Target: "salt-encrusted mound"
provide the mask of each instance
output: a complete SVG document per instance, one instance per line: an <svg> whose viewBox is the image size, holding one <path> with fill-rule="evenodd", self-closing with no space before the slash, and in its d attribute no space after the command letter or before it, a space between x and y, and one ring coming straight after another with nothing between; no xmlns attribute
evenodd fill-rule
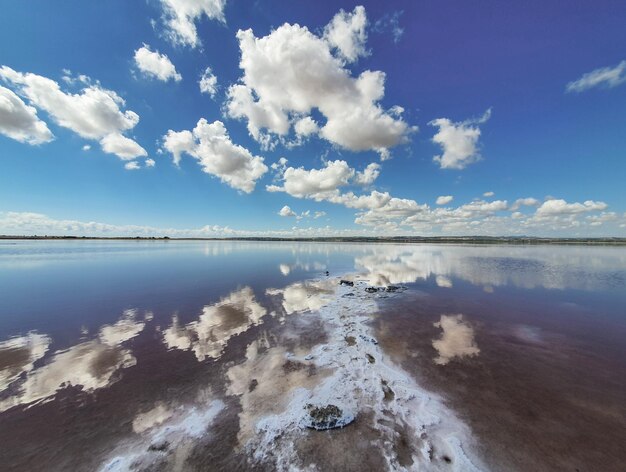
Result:
<svg viewBox="0 0 626 472"><path fill-rule="evenodd" d="M298 373L306 372L307 368L326 373L318 377L305 377L307 385L297 384L297 378L283 380L291 387L268 388L262 401L257 397L244 400L247 407L262 405L270 410L265 415L261 409L240 413L240 427L252 432L241 445L247 449L252 464L263 464L275 470L316 470L324 465L316 465L317 457L299 456L299 443L308 441L309 429L336 429L363 413L363 422L355 423L355 428L365 427L376 432L371 446L379 451L389 470L476 471L485 469L474 454L470 454L473 445L468 427L434 394L421 387L406 373L388 359L371 333L368 322L378 310L378 299L399 295L403 288L387 290L365 291L366 283L355 278L354 286L337 283L344 279L309 281L319 290L321 284L335 293L326 299L319 309L303 316L320 319L326 331L326 341L303 353L290 353L279 347L270 348L262 357L256 356L249 369L270 371L285 362L302 365ZM282 351L284 357L282 361L274 357ZM272 294L279 295L282 290L274 290ZM279 390L280 396L274 396L274 390Z"/></svg>
<svg viewBox="0 0 626 472"><path fill-rule="evenodd" d="M307 404L305 408L307 413L302 423L308 428L318 430L325 430L344 427L354 421L354 415L341 409L335 405L331 404L324 406L316 406L312 404Z"/></svg>

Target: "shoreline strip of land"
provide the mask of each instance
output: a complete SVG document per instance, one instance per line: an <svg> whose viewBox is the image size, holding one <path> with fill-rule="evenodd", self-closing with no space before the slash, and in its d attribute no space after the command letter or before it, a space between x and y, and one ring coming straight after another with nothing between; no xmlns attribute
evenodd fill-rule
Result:
<svg viewBox="0 0 626 472"><path fill-rule="evenodd" d="M557 244L562 245L626 245L626 238L618 237L582 237L570 238L548 237L514 236L406 236L384 237L359 236L347 237L224 237L220 238L216 237L201 238L197 237L174 237L162 236L158 237L140 236L84 236L64 235L60 236L42 235L0 235L0 240L61 240L148 241L225 241L300 242L349 243L416 243L439 244L480 244L541 245Z"/></svg>

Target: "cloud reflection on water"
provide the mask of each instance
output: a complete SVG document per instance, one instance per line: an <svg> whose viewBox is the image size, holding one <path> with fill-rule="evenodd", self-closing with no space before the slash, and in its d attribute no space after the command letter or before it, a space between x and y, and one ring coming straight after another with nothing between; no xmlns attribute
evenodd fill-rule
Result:
<svg viewBox="0 0 626 472"><path fill-rule="evenodd" d="M282 305L287 315L299 312L317 310L326 304L331 299L334 292L333 287L337 281L325 280L316 280L312 281L298 282L290 285L282 289L267 289L266 294L272 296L278 296L282 295L283 299Z"/></svg>
<svg viewBox="0 0 626 472"><path fill-rule="evenodd" d="M25 372L30 372L34 367L34 363L39 359L45 355L51 341L48 336L34 332L31 332L24 336L11 338L0 343L0 391L4 390L12 382L18 378Z"/></svg>
<svg viewBox="0 0 626 472"><path fill-rule="evenodd" d="M172 416L173 412L163 403L159 403L155 407L148 411L137 415L131 424L134 432L139 434L153 427L161 424Z"/></svg>
<svg viewBox="0 0 626 472"><path fill-rule="evenodd" d="M267 314L267 310L258 303L251 288L245 287L223 298L217 303L205 306L198 320L181 326L177 317L173 318L171 326L163 331L163 340L169 349L192 350L198 361L204 361L207 357L219 358L230 338L246 331L252 326L260 324L262 317Z"/></svg>
<svg viewBox="0 0 626 472"><path fill-rule="evenodd" d="M116 373L121 369L136 365L136 360L129 349L122 348L121 344L136 336L144 329L145 323L136 319L136 310L127 310L116 324L102 326L97 338L70 347L66 349L55 352L50 360L42 366L33 369L32 364L26 364L20 373L13 376L13 380L19 382L18 378L22 372L26 373L25 377L16 389L16 393L0 401L0 412L18 405L28 404L52 398L58 390L68 386L80 386L83 391L90 392L107 386L116 381ZM30 350L42 357L50 342L48 337L39 335L39 344Z"/></svg>
<svg viewBox="0 0 626 472"><path fill-rule="evenodd" d="M327 269L327 265L318 261L314 261L310 263L305 263L297 261L293 264L281 263L279 266L279 270L283 276L287 276L294 270L299 269L307 272L312 271L323 271Z"/></svg>
<svg viewBox="0 0 626 472"><path fill-rule="evenodd" d="M438 275L436 278L436 282L437 286L444 288L452 288L453 286L452 281L447 277L443 275Z"/></svg>
<svg viewBox="0 0 626 472"><path fill-rule="evenodd" d="M284 410L290 398L290 392L299 388L311 388L319 381L319 377L311 376L311 372L306 365L293 361L289 363L286 349L281 346L273 346L266 334L249 344L246 350L246 358L244 362L229 368L226 374L228 381L227 394L238 396L242 407L239 416L239 427L238 438L240 446L244 446L256 433L256 425L260 418L277 414Z"/></svg>
<svg viewBox="0 0 626 472"><path fill-rule="evenodd" d="M568 289L591 290L604 289L608 286L623 286L626 281L626 258L624 251L617 251L610 247L596 247L592 253L585 247L559 247L558 252L549 246L509 246L415 245L371 245L369 254L355 256L355 266L372 285L381 286L392 284L412 283L434 277L438 287L451 287L455 277L491 291L496 287L511 285L525 289L543 288L548 289Z"/></svg>
<svg viewBox="0 0 626 472"><path fill-rule="evenodd" d="M478 355L480 351L474 340L474 329L463 319L463 315L460 314L456 315L442 315L439 322L434 323L434 326L443 330L440 338L432 341L432 345L438 351L438 357L434 358L434 363L440 365L446 365L453 359L457 357L470 357Z"/></svg>

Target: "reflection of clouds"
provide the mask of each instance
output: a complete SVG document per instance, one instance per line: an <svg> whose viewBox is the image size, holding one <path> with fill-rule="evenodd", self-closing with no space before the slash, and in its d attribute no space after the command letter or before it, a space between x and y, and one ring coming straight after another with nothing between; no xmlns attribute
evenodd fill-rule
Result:
<svg viewBox="0 0 626 472"><path fill-rule="evenodd" d="M258 325L267 312L255 299L253 291L249 286L237 291L213 305L205 306L198 320L181 326L177 317L173 318L172 325L163 331L163 339L169 349L193 350L198 360L202 361L208 357L218 358L229 340L234 336L244 332L254 325Z"/></svg>
<svg viewBox="0 0 626 472"><path fill-rule="evenodd" d="M163 404L159 403L153 408L147 412L138 414L133 421L132 426L134 432L139 434L140 433L161 424L172 416L172 411Z"/></svg>
<svg viewBox="0 0 626 472"><path fill-rule="evenodd" d="M397 366L389 363L380 346L373 340L368 322L379 309L375 298L363 290L338 285L336 278L332 283L336 294L310 318L318 318L310 327L324 334L319 343L298 351L281 332L272 338L273 344L262 338L248 345L245 362L230 367L226 374L229 381L227 393L238 396L241 407L239 414L239 444L247 454L252 468L272 470L314 469L316 460L308 451L317 444L303 428L311 425L312 417L307 413L308 405L320 406L334 405L341 410L342 421L350 422L356 415L358 432L365 432L368 447L380 452L389 468L401 468L401 457L397 447L399 438L406 438L406 451L412 459L411 469L481 470L472 464L467 452L471 446L467 429L433 394L424 390ZM340 457L337 461L331 454L325 460L328 470L340 470L345 463ZM308 338L310 332L298 330L302 317L288 317L287 325ZM433 460L433 450L439 457L446 456L451 464L440 467ZM289 286L304 291L301 285Z"/></svg>
<svg viewBox="0 0 626 472"><path fill-rule="evenodd" d="M456 357L472 356L476 355L480 352L479 348L475 344L473 328L463 320L463 315L442 315L439 322L434 323L434 326L443 330L440 338L432 342L433 347L437 350L439 355L434 361L436 364L443 365L447 364L450 360Z"/></svg>
<svg viewBox="0 0 626 472"><path fill-rule="evenodd" d="M229 255L230 254L237 250L237 243L232 241L209 241L204 243L203 251L204 255L209 257Z"/></svg>
<svg viewBox="0 0 626 472"><path fill-rule="evenodd" d="M93 340L72 347L64 351L56 353L50 363L32 372L21 386L20 393L0 403L0 411L16 405L29 403L52 396L60 388L71 385L82 386L84 391L92 391L106 386L112 381L113 374L119 369L135 365L136 361L129 351L125 349L113 348L97 340Z"/></svg>
<svg viewBox="0 0 626 472"><path fill-rule="evenodd" d="M283 295L283 307L287 314L304 311L317 311L329 301L334 293L333 287L336 281L326 280L312 281L300 282L292 284L283 289L267 289L266 294L273 296Z"/></svg>
<svg viewBox="0 0 626 472"><path fill-rule="evenodd" d="M295 242L281 241L280 243L274 242L252 241L238 240L240 241L205 241L199 247L202 253L208 256L216 256L232 254L237 255L244 253L250 253L257 254L260 252L281 254L290 253L295 256L305 259L309 256L313 256L317 258L322 256L326 259L338 254L345 254L346 251L353 252L367 253L368 249L365 245L357 244L326 242L305 242L307 241ZM187 244L191 250L198 251L198 245L191 242ZM177 247L172 244L172 248Z"/></svg>
<svg viewBox="0 0 626 472"><path fill-rule="evenodd" d="M279 269L281 273L285 276L289 275L292 271L296 269L300 269L308 272L311 271L322 271L326 269L327 265L317 261L304 263L299 261L295 261L297 262L291 265L283 263L279 265Z"/></svg>
<svg viewBox="0 0 626 472"><path fill-rule="evenodd" d="M443 275L438 275L436 278L436 283L439 287L446 288L451 288L453 285L451 280L447 277Z"/></svg>
<svg viewBox="0 0 626 472"><path fill-rule="evenodd" d="M294 362L291 368L285 368L287 360L287 351L281 346L269 347L269 342L265 336L248 345L246 352L246 359L243 363L231 367L226 374L229 381L227 394L240 396L241 411L239 415L240 426L238 438L241 445L245 445L248 440L254 437L257 423L260 418L279 413L283 411L290 398L289 393L298 388L311 388L319 382L319 377L311 376L306 365Z"/></svg>
<svg viewBox="0 0 626 472"><path fill-rule="evenodd" d="M116 346L136 336L144 329L145 323L138 321L136 321L137 311L133 309L125 311L121 319L113 325L106 325L101 328L99 336L102 342L111 346ZM148 320L148 317L143 318Z"/></svg>
<svg viewBox="0 0 626 472"><path fill-rule="evenodd" d="M376 286L386 286L392 284L412 283L418 279L426 279L433 270L431 269L432 257L427 257L419 251L419 247L410 248L402 247L374 247L372 253L355 259L355 265L359 269L368 271L366 277L371 285Z"/></svg>
<svg viewBox="0 0 626 472"><path fill-rule="evenodd" d="M123 348L119 345L140 333L144 326L144 322L135 321L135 311L126 311L122 319L114 325L106 325L101 328L98 338L75 345L65 350L57 351L49 362L42 366L28 372L26 378L19 386L16 394L0 402L0 411L22 404L26 404L46 399L53 396L58 389L68 386L81 386L83 390L89 392L107 386L115 381L115 375L118 370L135 365L136 360L129 350Z"/></svg>
<svg viewBox="0 0 626 472"><path fill-rule="evenodd" d="M519 325L514 327L513 332L514 336L521 340L521 341L533 344L540 344L543 340L543 336L542 332L540 328L534 326L524 325Z"/></svg>
<svg viewBox="0 0 626 472"><path fill-rule="evenodd" d="M369 254L355 257L355 265L373 285L382 286L392 284L411 283L434 276L437 284L445 277L451 281L455 277L476 285L490 288L508 285L529 289L540 287L548 289L573 289L594 290L599 288L622 287L626 284L626 253L618 248L609 247L561 246L519 246L403 245L368 246Z"/></svg>
<svg viewBox="0 0 626 472"><path fill-rule="evenodd" d="M98 470L102 472L127 472L131 470L145 472L159 470L188 470L185 466L187 460L193 452L198 440L210 432L210 428L218 415L225 408L225 404L220 400L209 396L191 405L166 406L160 403L147 412L138 414L133 421L133 430L136 436L122 439L111 455Z"/></svg>
<svg viewBox="0 0 626 472"><path fill-rule="evenodd" d="M31 371L34 366L34 362L43 357L50 343L50 339L48 336L32 332L24 336L9 339L0 343L0 391L4 390L8 385L19 377L22 373Z"/></svg>

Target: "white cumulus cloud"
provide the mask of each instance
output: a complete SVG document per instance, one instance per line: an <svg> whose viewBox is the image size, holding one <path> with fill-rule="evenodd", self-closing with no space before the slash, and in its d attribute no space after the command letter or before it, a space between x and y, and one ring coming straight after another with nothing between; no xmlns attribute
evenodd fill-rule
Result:
<svg viewBox="0 0 626 472"><path fill-rule="evenodd" d="M125 167L126 170L136 170L140 169L140 165L135 161L129 161L131 162L127 162L124 167Z"/></svg>
<svg viewBox="0 0 626 472"><path fill-rule="evenodd" d="M438 197L434 208L411 199L394 197L387 192L373 190L368 194L357 194L349 188L362 184L367 170L358 173L343 160L326 161L321 169L310 169L289 167L284 159L272 166L278 174L274 183L266 187L269 192L284 192L294 197L328 202L357 210L354 223L371 228L374 234L465 235L563 235L583 226L589 230L600 226L604 231L595 235L609 234L622 224L623 219L614 213L592 214L584 220L576 217L581 213L603 211L608 207L604 202L588 201L581 203L568 203L563 200L548 200L533 214L525 214L517 211L521 206L536 207L541 203L533 197L519 198L510 206L508 200L492 200L476 199L455 207L442 207L452 202L454 196L444 195ZM293 214L297 219L306 218L309 212Z"/></svg>
<svg viewBox="0 0 626 472"><path fill-rule="evenodd" d="M326 213L322 211L316 211L313 213L309 210L304 211L299 214L294 211L287 205L284 205L278 213L281 217L294 217L298 221L311 218L313 219L317 219L326 215Z"/></svg>
<svg viewBox="0 0 626 472"><path fill-rule="evenodd" d="M371 163L361 172L357 172L354 181L357 184L366 186L373 184L378 177L380 173L381 166L377 163Z"/></svg>
<svg viewBox="0 0 626 472"><path fill-rule="evenodd" d="M539 206L540 202L536 199L532 197L529 197L525 198L520 198L516 200L510 208L511 212L517 210L523 206Z"/></svg>
<svg viewBox="0 0 626 472"><path fill-rule="evenodd" d="M328 201L358 210L356 221L362 228L346 229L326 227L293 227L287 230L257 230L237 229L216 225L206 225L194 228L162 228L133 225L118 225L98 222L54 219L42 214L27 212L0 212L0 234L15 235L38 235L147 236L196 237L289 237L354 236L396 234L409 235L517 235L558 236L575 235L583 229L586 236L623 236L626 228L626 214L601 210L605 204L577 204L590 209L586 212L541 216L506 212L507 201L490 202L476 201L453 208L433 208L410 199L392 197L387 193L373 191L370 195L338 194L329 197ZM304 211L295 219L323 217L325 212Z"/></svg>
<svg viewBox="0 0 626 472"><path fill-rule="evenodd" d="M175 67L167 55L159 53L159 50L153 52L147 44L143 44L143 46L135 51L134 57L135 63L139 70L148 76L166 82L169 80L173 80L177 82L182 80L182 76L177 72Z"/></svg>
<svg viewBox="0 0 626 472"><path fill-rule="evenodd" d="M171 130L163 137L163 148L173 155L174 161L178 165L183 152L195 158L201 166L203 171L219 178L223 182L236 189L248 193L253 192L257 180L265 174L268 169L262 157L254 156L245 148L232 142L223 123L219 120L209 124L206 119L201 118L194 129L177 132Z"/></svg>
<svg viewBox="0 0 626 472"><path fill-rule="evenodd" d="M370 194L356 195L352 192L341 193L341 188L353 185L369 185L375 180L379 173L380 164L374 163L368 165L364 171L358 172L349 166L346 161L339 160L325 162L323 167L319 169L311 169L287 167L285 162L282 167L278 165L274 167L282 173L277 179L282 181L282 185L271 184L265 188L270 192L284 192L294 197L310 199L317 201L326 201L355 209L376 209L386 204L392 197L386 192L382 193L374 190Z"/></svg>
<svg viewBox="0 0 626 472"><path fill-rule="evenodd" d="M217 81L217 77L213 73L210 67L207 67L204 72L199 82L199 86L201 93L208 94L211 98L215 98L216 93L218 88Z"/></svg>
<svg viewBox="0 0 626 472"><path fill-rule="evenodd" d="M166 26L166 36L172 43L189 46L193 48L201 44L195 23L204 16L225 23L224 10L227 0L161 0L163 11L163 20Z"/></svg>
<svg viewBox="0 0 626 472"><path fill-rule="evenodd" d="M301 119L295 122L294 127L295 132L299 136L307 137L313 134L318 134L319 128L316 122L309 116Z"/></svg>
<svg viewBox="0 0 626 472"><path fill-rule="evenodd" d="M21 73L3 65L0 69L0 78L15 86L17 93L29 100L32 105L46 112L58 125L71 130L84 138L99 140L104 151L112 153L125 160L146 155L146 151L138 144L122 134L136 126L139 121L139 116L131 110L122 111L121 107L125 107L125 101L115 92L101 87L99 83L93 83L87 78L80 81L84 86L80 93L65 93L56 81L33 73Z"/></svg>
<svg viewBox="0 0 626 472"><path fill-rule="evenodd" d="M352 13L346 12L342 9L336 14L328 25L324 28L324 38L332 47L337 49L340 55L348 62L355 62L359 57L367 54L365 47L367 36L366 30L367 24L367 18L364 6L356 6Z"/></svg>
<svg viewBox="0 0 626 472"><path fill-rule="evenodd" d="M11 90L4 87L0 86L0 133L20 142L36 145L48 142L52 140L54 136L47 126L46 123L39 119L35 108L26 104Z"/></svg>
<svg viewBox="0 0 626 472"><path fill-rule="evenodd" d="M285 205L279 212L278 214L283 217L296 217L297 215L289 206Z"/></svg>
<svg viewBox="0 0 626 472"><path fill-rule="evenodd" d="M319 136L342 148L354 151L375 150L386 158L389 149L407 140L409 134L414 130L397 114L398 108L394 108L394 112L387 112L378 103L384 96L385 73L378 71L364 71L356 78L344 65L343 55L334 56L332 52L340 46L330 44L327 38L317 36L303 26L284 24L264 37L256 37L251 29L237 32L241 53L240 67L243 72L240 82L229 87L226 110L231 118L246 119L249 133L265 147L270 148L279 140L285 140L293 127L298 135L314 134L319 126ZM313 122L306 119L315 109L325 118L325 122L313 126ZM330 31L336 29L331 21ZM352 15L360 15L358 9ZM349 51L342 44L343 51Z"/></svg>
<svg viewBox="0 0 626 472"><path fill-rule="evenodd" d="M368 195L356 195L352 192L341 193L340 188L348 186L367 186L372 184L380 173L380 163L371 163L362 171L357 171L342 160L326 161L321 169L311 169L287 167L286 160L283 164L272 167L280 172L276 180L282 181L282 185L270 184L265 188L271 192L284 192L294 197L312 199L316 201L326 201L352 208L360 209L367 208L378 208L391 198L388 193L373 191Z"/></svg>
<svg viewBox="0 0 626 472"><path fill-rule="evenodd" d="M433 136L432 141L442 147L443 154L435 156L433 160L445 169L462 169L475 162L481 159L478 147L478 142L481 132L479 125L486 122L490 118L491 112L490 108L483 116L477 119L460 122L453 122L449 119L445 118L439 118L432 121L428 124L438 127L439 131Z"/></svg>
<svg viewBox="0 0 626 472"><path fill-rule="evenodd" d="M570 215L594 211L603 210L607 208L607 204L603 202L588 200L582 203L577 202L573 203L569 203L562 199L552 199L544 202L536 211L536 216L545 216Z"/></svg>
<svg viewBox="0 0 626 472"><path fill-rule="evenodd" d="M295 197L302 198L309 197L323 199L324 196L335 192L339 187L347 185L354 176L356 172L348 165L346 161L338 160L327 162L324 168L307 170L302 167L299 168L287 167L283 174L283 187L272 186L268 186L268 191L283 191Z"/></svg>
<svg viewBox="0 0 626 472"><path fill-rule="evenodd" d="M102 138L100 142L103 150L108 153L114 154L124 160L130 160L140 156L146 156L147 152L141 146L131 139L124 136L118 133L111 133Z"/></svg>

